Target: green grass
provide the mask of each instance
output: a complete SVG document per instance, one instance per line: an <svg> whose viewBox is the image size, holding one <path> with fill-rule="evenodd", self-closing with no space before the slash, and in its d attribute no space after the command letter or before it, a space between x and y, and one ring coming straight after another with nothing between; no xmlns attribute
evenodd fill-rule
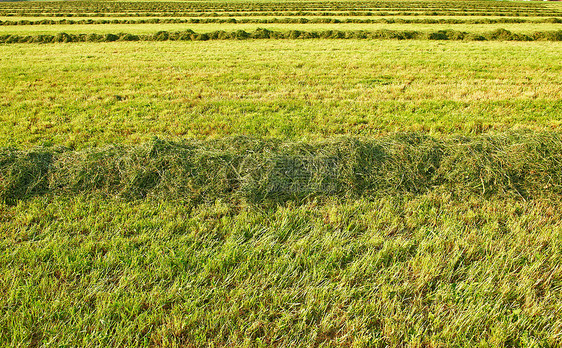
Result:
<svg viewBox="0 0 562 348"><path fill-rule="evenodd" d="M40 45L30 44L5 46L0 52L0 121L8 127L0 127L0 144L4 146L29 146L52 143L78 147L116 143L138 143L156 136L172 139L191 137L208 138L239 134L288 139L312 139L337 134L380 135L400 131L422 131L432 134L469 134L485 131L499 132L512 129L557 130L560 124L561 110L561 44L552 42L470 42L289 40L285 41L171 42L95 43Z"/></svg>
<svg viewBox="0 0 562 348"><path fill-rule="evenodd" d="M504 41L509 35L490 36L494 29L505 28L519 34L561 30L549 17L562 17L560 3L508 1L376 1L292 2L223 0L211 3L90 1L0 3L0 20L80 19L107 20L249 18L253 23L0 25L0 42L10 33L37 39L43 34L129 33L142 35L142 41L0 44L0 347L551 347L562 346L562 203L562 41ZM199 33L218 30L251 32L260 26L296 35L295 29L308 32L391 29L426 33L449 28L489 36L494 41L435 41L421 33L413 40L262 39L193 41L155 41L155 32L193 29ZM255 20L289 17L348 20L460 20L458 24L394 23L259 23ZM522 23L471 23L484 20L523 19Z"/></svg>
<svg viewBox="0 0 562 348"><path fill-rule="evenodd" d="M0 35L10 34L25 35L48 34L52 35L61 32L74 34L87 33L96 33L100 34L124 32L134 34L150 34L160 31L183 31L189 29L199 32L209 32L219 30L232 31L239 30L252 31L258 28L263 28L277 31L300 30L308 31L337 30L363 30L372 31L384 29L394 30L419 31L455 30L476 33L482 33L492 31L501 28L518 33L529 34L536 32L562 30L562 23L512 23L490 24L387 24L383 23L365 24L346 23L326 24L263 24L247 23L233 24L224 23L202 24L175 24L84 24L62 25L34 25L0 26Z"/></svg>
<svg viewBox="0 0 562 348"><path fill-rule="evenodd" d="M244 137L229 138L216 141L193 141L177 143L155 139L146 144L130 147L109 147L77 151L61 148L38 148L27 151L10 149L0 150L0 201L15 205L20 200L43 194L62 195L87 194L128 199L153 198L184 201L194 204L222 200L243 204L272 204L288 201L302 202L315 197L345 197L350 198L375 197L408 193L418 194L431 191L446 192L459 198L472 195L489 197L495 195L533 199L559 197L562 193L562 138L556 133L530 133L492 136L456 137L441 140L416 134L404 134L376 139L361 139L346 137L315 142L296 142L266 141Z"/></svg>
<svg viewBox="0 0 562 348"><path fill-rule="evenodd" d="M90 15L101 16L124 15L132 16L145 15L158 15L171 16L180 14L201 15L221 13L221 14L244 13L262 15L274 15L278 13L313 15L323 15L327 13L338 13L353 15L464 15L552 16L560 13L560 7L541 3L480 1L364 1L312 2L308 1L292 2L263 2L259 3L245 2L135 2L121 2L78 1L74 2L21 2L0 4L0 14L20 16L47 15L74 15L79 16Z"/></svg>
<svg viewBox="0 0 562 348"><path fill-rule="evenodd" d="M560 24L561 17L516 17L494 16L417 16L413 17L387 16L337 16L333 17L327 16L248 16L234 15L229 17L113 17L109 18L91 17L16 17L10 16L4 17L0 16L0 26L28 26L83 25L87 28L96 25L114 26L118 30L118 25L131 24L230 24L309 24L309 29L313 28L312 24L388 24L390 28L406 24L419 24L423 25L436 24L471 25L496 25L504 23L513 24ZM553 30L557 30L560 26L552 26Z"/></svg>
<svg viewBox="0 0 562 348"><path fill-rule="evenodd" d="M302 206L284 205L269 209L242 208L221 203L200 207L155 201L129 203L80 197L54 200L36 199L11 207L1 206L0 273L0 343L7 346L249 346L396 346L523 347L560 345L562 276L560 269L562 243L560 204L474 198L461 202L437 194L412 198L389 197L376 200L313 202Z"/></svg>
<svg viewBox="0 0 562 348"><path fill-rule="evenodd" d="M82 16L84 17L70 16L66 17L62 16L0 16L0 21L9 23L7 25L26 25L25 22L31 22L37 25L50 25L36 22L49 21L59 22L60 21L67 21L67 24L80 24L76 22L91 20L93 22L100 22L105 21L111 23L114 21L152 21L156 20L173 22L174 20L197 21L203 22L208 21L228 21L234 19L239 22L252 21L257 22L267 20L298 20L305 19L309 21L317 21L336 20L344 23L348 21L370 21L374 23L380 22L397 23L422 23L430 21L434 22L455 21L454 23L478 24L507 22L520 23L543 23L552 22L558 17L537 17L484 16L442 15L424 16L422 15L413 17L405 16L379 16L375 15L367 16L349 16L345 17L316 16L290 15L260 16L254 15L250 16L238 15L234 15L230 17L218 16L193 17L185 16L170 17L166 16L152 16L148 17L134 16L112 16L107 18L92 16Z"/></svg>
<svg viewBox="0 0 562 348"><path fill-rule="evenodd" d="M242 138L175 144L156 140L141 147L93 149L76 152L58 148L47 148L24 151L4 150L0 156L0 195L8 204L0 204L0 345L59 346L63 345L106 346L375 346L559 346L562 321L560 308L562 231L560 210L562 145L559 134L530 134L438 140L411 134L376 140L342 139L314 144L297 144Z"/></svg>

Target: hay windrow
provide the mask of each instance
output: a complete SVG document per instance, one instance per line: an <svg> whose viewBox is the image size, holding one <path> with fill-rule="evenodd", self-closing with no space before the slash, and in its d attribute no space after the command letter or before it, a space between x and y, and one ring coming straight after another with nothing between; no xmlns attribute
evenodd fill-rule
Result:
<svg viewBox="0 0 562 348"><path fill-rule="evenodd" d="M327 17L313 18L302 17L262 18L208 18L204 17L200 18L159 18L137 19L132 18L122 19L48 19L30 20L26 19L12 20L0 20L0 26L59 25L81 25L120 24L353 24L373 24L377 23L388 24L510 24L531 23L535 24L542 23L562 23L562 18L554 17L547 17L535 19L519 18L489 18L469 19L447 18L396 18L392 17L371 19L372 18L356 18L352 17L348 18Z"/></svg>
<svg viewBox="0 0 562 348"><path fill-rule="evenodd" d="M487 41L562 41L562 30L537 32L529 35L520 33L516 33L503 29L499 29L485 33L473 33L453 30L421 31L390 30L384 29L374 31L358 30L330 30L312 31L298 30L278 31L259 28L252 32L242 30L230 31L219 30L206 33L197 33L192 30L179 31L175 32L162 31L152 34L111 33L103 34L71 34L62 32L54 35L45 34L35 35L0 35L0 44L27 43L55 43L88 42L139 41L192 41L225 40L272 39L355 39L372 40L376 39L395 40L422 40Z"/></svg>
<svg viewBox="0 0 562 348"><path fill-rule="evenodd" d="M12 203L43 194L62 195L87 194L135 199L149 198L176 199L198 203L222 200L251 203L301 201L311 197L376 197L401 194L425 194L432 191L446 191L458 197L469 195L517 197L527 199L546 197L559 197L562 193L562 138L556 133L524 134L509 134L439 139L419 134L409 133L374 139L345 137L316 142L287 142L240 137L218 140L174 142L157 139L141 145L125 147L112 146L75 151L61 148L38 148L30 150L0 149L0 198L3 202Z"/></svg>
<svg viewBox="0 0 562 348"><path fill-rule="evenodd" d="M555 16L560 14L559 10L547 6L543 3L536 2L454 1L447 2L439 1L349 1L327 2L315 1L281 2L271 1L254 3L250 2L209 2L205 1L189 2L157 2L153 1L123 2L76 1L62 2L56 1L0 3L0 15L36 16L40 15L47 16L55 14L60 16L77 17L86 15L96 17L126 16L131 17L139 16L148 17L156 16L171 17L177 16L218 17L232 16L238 14L260 16L268 15L319 16L333 15L360 16L391 16L395 15L416 16L458 15L473 16L515 16L519 17L538 16Z"/></svg>

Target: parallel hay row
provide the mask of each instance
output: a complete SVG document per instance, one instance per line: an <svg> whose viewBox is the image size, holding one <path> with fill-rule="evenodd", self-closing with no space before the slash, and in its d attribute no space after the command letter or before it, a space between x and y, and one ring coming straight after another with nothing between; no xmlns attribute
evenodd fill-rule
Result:
<svg viewBox="0 0 562 348"><path fill-rule="evenodd" d="M550 8L540 3L481 1L458 1L450 0L448 1L361 1L357 2L349 1L326 2L320 1L285 2L202 2L198 1L186 2L115 2L81 1L64 2L58 1L0 3L0 9L22 9L50 11L70 9L74 10L107 12L130 11L179 11L183 10L206 11L213 10L234 11L238 10L257 11L287 11L310 10L314 11L329 10L354 10L359 9L363 10L376 9L396 10L405 9L467 11L475 10L480 11L507 11L511 10L522 11L542 11Z"/></svg>
<svg viewBox="0 0 562 348"><path fill-rule="evenodd" d="M314 143L295 143L239 137L214 141L169 142L156 139L146 144L129 147L114 146L76 151L59 148L38 148L31 150L0 149L0 199L9 204L38 195L94 194L132 199L151 197L165 199L178 199L198 203L222 199L255 203L300 200L315 196L358 197L392 195L404 193L421 194L437 190L460 196L473 195L533 198L562 196L562 138L559 133L517 134L439 139L412 133L374 139L340 138Z"/></svg>
<svg viewBox="0 0 562 348"><path fill-rule="evenodd" d="M498 17L559 17L562 13L561 11L524 12L498 12L476 11L464 11L460 12L448 11L388 11L384 10L374 11L345 11L341 12L335 11L298 11L252 12L247 11L225 12L210 11L192 12L177 11L173 12L117 12L113 13L83 12L61 12L0 10L0 16L7 17L239 17L243 16L247 17L254 16L264 17L297 16L320 16L324 17L329 16L394 16L470 16L487 17L491 16Z"/></svg>
<svg viewBox="0 0 562 348"><path fill-rule="evenodd" d="M562 18L542 18L538 19L508 18L491 19L487 18L479 19L466 19L444 18L435 19L429 18L406 19L400 18L385 18L373 19L351 18L342 19L334 18L296 18L287 17L283 18L262 18L258 19L252 18L162 18L140 19L79 19L75 20L69 19L16 20L16 21L5 20L5 21L0 20L0 26L37 25L85 25L90 24L94 25L105 24L181 24L185 23L196 24L210 24L214 23L223 24L340 24L374 24L378 23L385 24L491 24L546 23L562 23Z"/></svg>
<svg viewBox="0 0 562 348"><path fill-rule="evenodd" d="M351 31L328 30L322 31L303 31L299 30L277 31L259 28L253 32L248 32L240 30L230 32L222 31L215 31L207 33L197 33L191 30L176 32L161 31L154 34L133 34L127 33L109 34L77 34L59 33L55 35L0 35L0 44L25 43L57 43L80 42L146 41L199 41L236 39L240 40L251 39L384 39L407 40L455 40L478 41L496 40L501 41L562 41L562 30L552 31L536 32L530 35L518 33L514 33L504 29L500 29L486 33L473 33L451 30L427 31L404 31L388 30L366 31L361 30Z"/></svg>
<svg viewBox="0 0 562 348"><path fill-rule="evenodd" d="M421 15L428 16L443 15L452 16L459 15L468 16L472 15L485 16L511 16L515 17L526 16L558 16L562 13L558 9L539 2L532 2L460 1L413 1L319 2L264 2L260 3L250 2L121 2L89 1L71 1L67 2L22 2L0 3L0 16L39 16L43 15L62 16L192 16L238 16L242 14L248 16L280 16L285 15L298 16L339 15L358 16Z"/></svg>

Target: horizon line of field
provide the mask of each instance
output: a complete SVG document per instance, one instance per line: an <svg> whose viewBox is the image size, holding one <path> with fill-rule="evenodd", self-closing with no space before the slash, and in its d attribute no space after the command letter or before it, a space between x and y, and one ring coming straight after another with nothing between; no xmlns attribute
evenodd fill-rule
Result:
<svg viewBox="0 0 562 348"><path fill-rule="evenodd" d="M430 40L453 41L562 41L562 30L534 32L530 35L512 32L505 29L499 29L485 33L475 33L453 30L423 31L403 31L382 29L374 31L356 30L330 30L310 31L294 30L278 31L261 28L257 28L254 32L248 32L243 30L227 31L219 30L206 33L197 33L192 30L178 31L174 32L162 31L152 34L110 33L104 34L88 33L79 34L59 33L52 35L47 34L29 35L17 35L10 34L0 35L0 44L31 43L57 43L135 41L192 41L266 39L349 39L372 40L380 39L393 40Z"/></svg>
<svg viewBox="0 0 562 348"><path fill-rule="evenodd" d="M24 150L0 147L0 203L11 204L34 197L48 194L58 196L81 194L89 194L127 199L161 198L186 200L197 204L223 200L254 203L297 201L301 202L312 197L374 197L399 194L425 194L429 192L442 192L461 198L467 195L487 197L508 197L522 199L559 199L562 195L562 134L554 132L514 132L504 134L436 138L419 133L403 133L377 138L337 137L314 142L292 142L280 140L267 140L242 136L211 140L166 141L156 138L140 145L95 147L78 150L60 147L40 147Z"/></svg>

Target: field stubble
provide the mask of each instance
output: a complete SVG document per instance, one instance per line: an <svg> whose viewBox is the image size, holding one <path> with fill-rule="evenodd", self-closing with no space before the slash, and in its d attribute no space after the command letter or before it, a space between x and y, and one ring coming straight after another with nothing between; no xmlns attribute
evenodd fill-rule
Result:
<svg viewBox="0 0 562 348"><path fill-rule="evenodd" d="M0 54L2 121L8 125L0 130L0 143L4 145L36 145L52 143L78 147L112 143L133 143L159 136L172 139L187 137L204 138L240 134L291 139L307 139L338 134L377 135L399 131L421 131L433 134L464 134L525 128L539 130L555 130L560 125L562 85L561 76L560 43L447 42L349 41L289 41L177 42L134 42L63 44L52 45L48 51L39 45L8 46Z"/></svg>

